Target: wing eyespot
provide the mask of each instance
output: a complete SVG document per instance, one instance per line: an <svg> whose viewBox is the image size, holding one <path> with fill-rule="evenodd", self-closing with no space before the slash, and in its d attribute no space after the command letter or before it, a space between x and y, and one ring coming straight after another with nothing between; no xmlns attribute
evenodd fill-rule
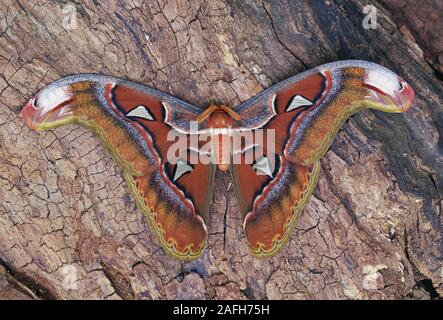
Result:
<svg viewBox="0 0 443 320"><path fill-rule="evenodd" d="M263 174L268 176L273 179L273 175L274 169L270 162L268 157L264 156L263 156L258 159L255 162L252 166L252 167L256 172L259 175L263 175Z"/></svg>
<svg viewBox="0 0 443 320"><path fill-rule="evenodd" d="M173 180L174 182L187 173L191 172L193 171L193 167L184 160L182 159L177 159L177 161L174 176Z"/></svg>
<svg viewBox="0 0 443 320"><path fill-rule="evenodd" d="M147 108L147 107L143 105L139 105L131 110L125 115L128 117L135 118L139 118L151 121L153 121L155 120L153 115L152 114Z"/></svg>
<svg viewBox="0 0 443 320"><path fill-rule="evenodd" d="M307 99L302 96L297 94L298 95L293 96L290 101L285 111L285 112L289 112L294 110L300 107L305 107L314 105L313 104L313 102Z"/></svg>

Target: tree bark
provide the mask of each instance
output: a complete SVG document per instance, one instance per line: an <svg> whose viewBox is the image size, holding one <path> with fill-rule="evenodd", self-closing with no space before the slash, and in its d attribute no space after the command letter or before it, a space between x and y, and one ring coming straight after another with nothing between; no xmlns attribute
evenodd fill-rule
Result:
<svg viewBox="0 0 443 320"><path fill-rule="evenodd" d="M441 5L440 1L370 1L377 9L377 28L368 30L362 26L364 0L338 1L179 0L173 1L60 1L54 2L0 0L0 298L63 299L227 299L351 299L436 298L443 295L443 246L442 207L443 179L442 135L443 124L442 66ZM156 241L130 195L119 169L96 137L85 129L69 125L45 133L28 130L19 113L25 102L47 84L66 75L82 73L100 73L129 79L164 91L203 108L211 101L236 105L285 78L324 63L344 59L370 60L386 66L406 79L416 91L416 105L403 115L366 111L353 116L340 132L323 160L319 183L285 249L272 259L255 260L248 252L230 178L227 174L217 173L210 220L208 245L202 258L191 262L179 262L166 255ZM76 12L76 24L71 14L73 8Z"/></svg>

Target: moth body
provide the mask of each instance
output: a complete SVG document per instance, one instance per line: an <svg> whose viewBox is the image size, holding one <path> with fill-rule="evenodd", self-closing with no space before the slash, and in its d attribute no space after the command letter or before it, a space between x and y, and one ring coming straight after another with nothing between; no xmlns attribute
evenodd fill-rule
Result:
<svg viewBox="0 0 443 320"><path fill-rule="evenodd" d="M217 164L217 168L222 171L228 171L231 160L232 148L232 135L233 119L231 115L226 111L227 106L221 105L223 106L211 106L210 109L214 110L209 116L208 120L208 124L210 129L213 154L213 163Z"/></svg>

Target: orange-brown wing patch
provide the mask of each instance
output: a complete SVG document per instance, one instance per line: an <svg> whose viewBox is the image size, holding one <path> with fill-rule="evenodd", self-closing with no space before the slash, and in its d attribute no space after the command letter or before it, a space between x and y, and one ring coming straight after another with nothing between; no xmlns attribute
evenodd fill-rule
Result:
<svg viewBox="0 0 443 320"><path fill-rule="evenodd" d="M281 170L276 178L264 189L262 194L255 199L253 209L246 216L244 222L244 231L250 247L251 252L258 257L267 257L272 256L280 250L288 240L297 221L301 211L304 207L313 191L317 181L319 166L319 162L309 167L297 165L287 162L282 164Z"/></svg>
<svg viewBox="0 0 443 320"><path fill-rule="evenodd" d="M162 186L157 180L161 179L158 172L154 172L144 176L127 176L128 183L139 207L144 211L152 229L156 234L160 243L168 253L177 258L186 260L193 259L200 256L204 248L207 235L206 227L201 217L193 213L192 208L186 205L173 205L172 202L176 196L169 195L158 188Z"/></svg>

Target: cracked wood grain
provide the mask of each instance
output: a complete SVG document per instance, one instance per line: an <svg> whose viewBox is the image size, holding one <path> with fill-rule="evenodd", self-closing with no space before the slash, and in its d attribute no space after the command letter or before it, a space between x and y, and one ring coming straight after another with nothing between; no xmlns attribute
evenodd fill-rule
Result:
<svg viewBox="0 0 443 320"><path fill-rule="evenodd" d="M114 1L75 1L78 27L68 31L63 26L63 7L67 2L18 1L1 0L0 9L0 298L9 299L377 299L409 298L428 299L443 295L443 231L442 222L443 164L441 137L442 127L441 38L435 40L432 24L442 22L437 0L417 3L413 1L371 1L378 9L378 29L365 31L362 26L364 1L276 1L240 0ZM150 232L142 213L138 211L125 185L122 174L95 136L83 128L68 126L47 132L30 131L18 115L26 101L45 85L65 75L80 73L101 73L129 79L162 90L203 108L212 102L236 105L271 85L290 76L323 63L349 58L370 60L386 66L404 77L415 88L418 104L404 115L389 115L366 111L350 119L323 160L319 183L288 244L280 254L270 260L255 260L248 253L229 175L217 173L210 219L208 246L202 258L191 262L178 262L165 255Z"/></svg>

